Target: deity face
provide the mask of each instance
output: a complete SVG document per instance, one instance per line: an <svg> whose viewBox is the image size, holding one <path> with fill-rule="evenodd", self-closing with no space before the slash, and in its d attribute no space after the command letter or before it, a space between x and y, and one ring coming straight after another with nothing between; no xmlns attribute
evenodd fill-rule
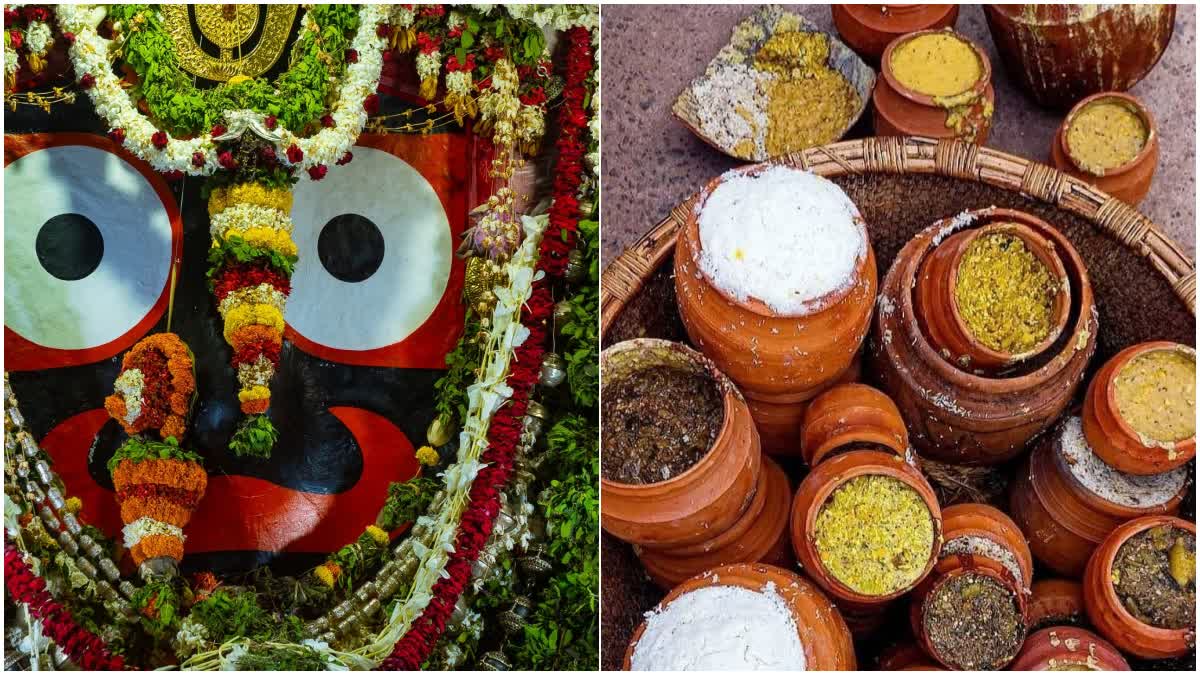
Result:
<svg viewBox="0 0 1200 675"><path fill-rule="evenodd" d="M31 432L50 454L70 493L84 499L83 518L118 539L121 525L105 463L126 436L102 408L119 370L121 354L145 335L170 329L187 343L195 355L198 400L184 445L202 454L210 476L207 493L187 529L185 570L239 571L270 561L281 572L301 571L359 535L381 507L389 482L409 479L419 470L413 454L433 416L434 385L462 328L462 264L452 257L467 212L468 143L464 133L360 138L353 163L332 169L324 181L297 184L292 217L300 253L285 317L289 325L268 413L280 434L269 461L235 457L226 448L240 415L237 380L214 301L206 282L209 221L200 178L170 184L96 133L6 135L5 184L5 363ZM168 312L173 259L176 275L173 308Z"/></svg>

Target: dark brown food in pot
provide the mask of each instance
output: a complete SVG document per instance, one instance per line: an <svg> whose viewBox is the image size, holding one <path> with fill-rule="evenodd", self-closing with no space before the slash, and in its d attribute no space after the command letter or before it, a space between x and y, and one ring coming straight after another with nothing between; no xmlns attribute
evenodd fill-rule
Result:
<svg viewBox="0 0 1200 675"><path fill-rule="evenodd" d="M1026 628L1017 602L1011 590L991 577L970 573L952 577L927 596L924 614L924 627L931 644L942 659L959 670L994 670L1002 667L1014 658L1024 641Z"/></svg>
<svg viewBox="0 0 1200 675"><path fill-rule="evenodd" d="M1125 609L1138 620L1149 625L1166 629L1192 628L1195 624L1195 539L1191 532L1164 524L1133 536L1121 546L1114 560L1112 574L1113 588Z"/></svg>
<svg viewBox="0 0 1200 675"><path fill-rule="evenodd" d="M724 419L723 398L715 382L708 376L665 366L655 366L603 387L602 396L604 413L602 417L602 474L605 479L628 484L644 484L665 481L686 471L706 454L716 438Z"/></svg>

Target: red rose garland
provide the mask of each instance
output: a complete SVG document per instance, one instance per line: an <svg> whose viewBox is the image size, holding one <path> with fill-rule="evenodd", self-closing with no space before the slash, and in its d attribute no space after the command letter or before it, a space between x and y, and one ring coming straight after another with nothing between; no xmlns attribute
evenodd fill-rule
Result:
<svg viewBox="0 0 1200 675"><path fill-rule="evenodd" d="M84 670L125 670L123 656L111 654L101 638L75 623L69 611L54 599L46 589L45 581L31 570L16 547L6 541L5 550L5 585L14 601L27 605L32 616L42 622L45 634L51 638L75 664Z"/></svg>
<svg viewBox="0 0 1200 675"><path fill-rule="evenodd" d="M522 313L522 324L531 331L525 342L515 350L507 383L514 391L508 403L494 414L488 432L489 445L479 459L486 464L474 480L461 521L453 552L446 563L446 575L433 586L431 601L379 667L383 670L418 670L431 652L444 631L447 620L471 576L471 566L488 539L501 506L500 495L511 474L531 390L538 380L547 336L546 324L554 306L549 284L563 274L581 214L577 197L582 181L587 119L583 108L587 78L593 66L589 32L581 27L568 31L567 76L560 122L561 132L557 145L559 156L555 167L554 200L549 213L549 224L542 237L538 268L547 276L536 283Z"/></svg>

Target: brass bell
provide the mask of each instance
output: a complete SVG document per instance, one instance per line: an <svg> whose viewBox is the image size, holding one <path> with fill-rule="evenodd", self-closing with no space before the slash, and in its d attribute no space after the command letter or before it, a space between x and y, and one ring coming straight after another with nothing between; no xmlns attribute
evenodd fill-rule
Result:
<svg viewBox="0 0 1200 675"><path fill-rule="evenodd" d="M563 326L567 323L570 318L572 311L571 303L567 300L562 300L555 304L553 312L553 318L554 324L557 330L561 331Z"/></svg>
<svg viewBox="0 0 1200 675"><path fill-rule="evenodd" d="M526 596L516 596L511 606L503 612L499 614L497 618L502 629L506 634L512 637L523 632L527 618L533 611L532 603Z"/></svg>
<svg viewBox="0 0 1200 675"><path fill-rule="evenodd" d="M577 248L571 250L568 255L568 260L564 272L564 278L571 283L576 283L582 280L588 271L581 251Z"/></svg>
<svg viewBox="0 0 1200 675"><path fill-rule="evenodd" d="M496 650L485 653L481 656L477 664L479 669L485 671L507 671L511 669L511 665L501 651Z"/></svg>
<svg viewBox="0 0 1200 675"><path fill-rule="evenodd" d="M535 438L540 435L549 419L549 413L547 408L539 402L529 398L527 404L526 413L523 421L526 427Z"/></svg>
<svg viewBox="0 0 1200 675"><path fill-rule="evenodd" d="M553 570L553 563L546 558L546 545L539 543L533 543L528 546L525 554L517 560L519 569L524 576L534 581L542 579Z"/></svg>
<svg viewBox="0 0 1200 675"><path fill-rule="evenodd" d="M567 378L566 363L562 356L555 352L547 352L544 357L540 371L539 384L549 387L557 387Z"/></svg>
<svg viewBox="0 0 1200 675"><path fill-rule="evenodd" d="M432 421L427 428L426 434L428 444L435 448L443 446L450 442L456 432L450 421L441 416L439 416Z"/></svg>

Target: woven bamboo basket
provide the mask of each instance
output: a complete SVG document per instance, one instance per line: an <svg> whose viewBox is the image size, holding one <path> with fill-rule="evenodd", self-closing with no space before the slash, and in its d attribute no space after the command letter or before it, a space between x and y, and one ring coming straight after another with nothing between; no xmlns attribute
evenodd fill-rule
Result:
<svg viewBox="0 0 1200 675"><path fill-rule="evenodd" d="M1048 166L987 148L954 141L935 141L927 138L873 137L811 148L775 161L811 171L833 180L847 192L865 218L882 277L900 248L919 231L936 221L968 209L996 206L1026 210L1059 228L1071 241L1086 263L1100 309L1100 339L1089 373L1125 346L1148 340L1168 340L1195 345L1195 263L1149 219L1125 203ZM637 336L687 341L675 302L672 260L676 236L694 202L695 194L603 270L601 298L601 327L604 346ZM602 667L618 670L631 633L662 595L649 581L630 547L605 533L602 543L604 576L602 586ZM1012 466L961 473L923 461L922 467L941 488L938 497L949 502L969 499L1003 504L1003 485ZM860 663L869 668L880 645L860 644ZM895 630L880 630L881 635L906 633L900 618ZM793 480L800 477L799 467L788 465ZM975 481L983 486L976 491L968 484Z"/></svg>

